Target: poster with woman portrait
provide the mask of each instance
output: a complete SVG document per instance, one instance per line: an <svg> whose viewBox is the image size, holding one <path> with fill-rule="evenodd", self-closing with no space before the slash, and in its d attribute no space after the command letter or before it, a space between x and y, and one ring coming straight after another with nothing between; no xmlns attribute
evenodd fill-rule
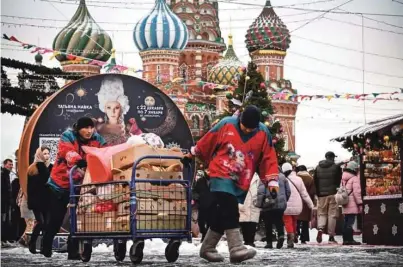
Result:
<svg viewBox="0 0 403 267"><path fill-rule="evenodd" d="M105 139L109 145L116 145L126 142L130 136L148 133L153 133L159 136L167 148L178 147L189 150L193 143L193 139L189 128L181 112L173 101L160 90L147 82L132 76L117 74L102 74L82 79L65 87L54 95L39 116L34 128L29 148L31 161L38 146L45 145L51 147L51 159L54 160L57 150L57 146L61 133L72 126L77 119L83 116L88 116L96 120L96 129Z"/></svg>

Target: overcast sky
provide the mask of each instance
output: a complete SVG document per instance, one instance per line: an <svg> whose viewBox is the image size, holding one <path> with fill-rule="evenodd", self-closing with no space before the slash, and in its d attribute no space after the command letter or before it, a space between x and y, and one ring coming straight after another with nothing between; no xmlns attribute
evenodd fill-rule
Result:
<svg viewBox="0 0 403 267"><path fill-rule="evenodd" d="M290 9L290 5L296 4L293 8L300 8L328 10L347 2L347 0L331 0L327 1L309 0L271 0L273 6L286 5L286 8L275 8L275 11L292 31L291 42L285 62L285 79L289 79L300 94L336 94L350 93L357 94L363 92L362 57L362 19L360 15L348 14L327 14L323 17L307 24L310 20L323 14ZM299 163L313 166L324 157L325 151L332 150L343 159L349 157L349 153L337 143L329 142L331 138L335 137L363 124L365 118L369 121L403 112L403 102L381 101L374 103L366 101L366 116L364 116L363 102L354 100L324 100L303 101L298 107L296 126L296 151L301 157ZM394 92L403 87L403 4L390 0L354 0L340 8L346 11L367 13L392 14L401 16L378 16L366 15L364 35L365 61L365 93ZM2 33L12 35L25 42L51 48L53 39L74 13L80 1L62 0L65 2L42 0L1 0L1 22L38 25L43 27L15 26L2 23ZM136 22L152 8L154 0L135 1L115 0L102 1L98 0L88 0L87 4L91 15L111 36L116 49L118 63L132 67L141 68L141 60L132 38L132 31ZM261 7L238 4L243 3L264 5L265 0L219 0L219 15L222 34L226 41L231 28L234 39L234 45L239 58L246 63L249 59L244 41L246 30L261 11ZM18 147L24 121L24 117L1 114L1 159L12 154ZM1 56L34 63L34 55L26 51L22 51L12 43L2 40ZM58 60L49 60L50 55L44 55L44 64L50 67L59 66ZM5 16L16 16L42 19L18 19ZM16 70L8 70L9 74L16 74ZM46 27L60 25L60 29ZM313 4L303 5L308 2ZM382 73L387 75L373 74Z"/></svg>

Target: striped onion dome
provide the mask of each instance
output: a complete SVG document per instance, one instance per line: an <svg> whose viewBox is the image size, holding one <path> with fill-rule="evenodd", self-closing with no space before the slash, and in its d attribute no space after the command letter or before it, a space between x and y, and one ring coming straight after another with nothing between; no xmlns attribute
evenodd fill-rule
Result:
<svg viewBox="0 0 403 267"><path fill-rule="evenodd" d="M219 62L219 63L212 67L213 68L209 71L208 82L223 85L228 85L233 86L237 84L237 81L241 72L242 62L238 58L234 50L233 45L232 35L229 34L228 48L224 57Z"/></svg>
<svg viewBox="0 0 403 267"><path fill-rule="evenodd" d="M86 5L85 0L80 0L79 7L70 21L57 35L53 43L53 50L63 52L55 57L62 63L66 63L73 58L67 56L66 54L70 54L96 60L107 61L110 57L112 47L113 47L111 38L95 21L90 14Z"/></svg>
<svg viewBox="0 0 403 267"><path fill-rule="evenodd" d="M165 0L156 0L155 5L151 12L140 20L135 26L133 36L136 47L141 51L155 49L173 49L180 50L185 48L189 38L188 30L186 26L178 16L172 12L165 2Z"/></svg>
<svg viewBox="0 0 403 267"><path fill-rule="evenodd" d="M266 1L266 3L261 13L252 24L247 31L246 40L245 40L247 49L251 52L258 50L270 50L285 51L289 48L289 44L291 43L290 35L289 31L286 26L279 17L274 11L271 5L270 1Z"/></svg>

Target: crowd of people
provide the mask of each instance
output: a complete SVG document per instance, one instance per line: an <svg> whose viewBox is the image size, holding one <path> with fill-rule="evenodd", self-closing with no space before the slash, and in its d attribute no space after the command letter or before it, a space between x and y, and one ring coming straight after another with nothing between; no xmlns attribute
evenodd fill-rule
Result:
<svg viewBox="0 0 403 267"><path fill-rule="evenodd" d="M334 238L339 205L335 198L340 192L339 187L343 187L347 193L347 200L343 207L344 219L343 244L354 245L359 243L353 240L353 226L356 215L362 212L362 204L360 184L358 176L358 164L353 161L348 162L344 170L335 161L336 154L328 151L313 173L309 173L304 165L293 166L289 162L279 166L271 135L266 126L260 122L261 112L256 106L247 106L239 116L226 117L203 136L184 158L189 159L196 157L205 162L208 168L193 184L193 198L198 208L198 224L203 237L199 256L211 262L220 262L225 259L215 248L225 233L231 262L238 263L252 258L256 255L255 246L255 236L259 222L263 219L266 230L266 248L273 248L273 225L277 233L277 248L282 248L285 240L289 249L300 240L302 244L310 241L309 228L313 209L317 207L318 225L317 243L321 243L323 233L329 234L329 243L337 243ZM15 204L19 207L20 215L26 221L26 230L20 233L20 243L28 246L31 253L37 253L36 246L38 235L42 232L43 237L40 252L46 257L51 257L53 239L61 227L69 201L69 171L74 165L79 168L73 178L77 182L82 180L87 163L82 146L103 147L107 144L102 136L97 133L94 121L87 117L81 117L74 125L72 130L65 131L60 138L55 165L49 163L50 148L40 147L36 152L34 161L28 169L27 191L17 190L19 197L11 198L12 187L9 175L13 168L13 161L6 159L1 170L2 188L2 245L6 245L10 238L4 230L11 225L9 217L11 207ZM78 243L68 238L68 259L78 259ZM26 232L33 232L29 241Z"/></svg>
<svg viewBox="0 0 403 267"><path fill-rule="evenodd" d="M339 189L343 187L347 193L347 203L341 206L344 217L343 245L356 245L361 244L353 239L353 226L356 215L362 213L362 203L358 164L353 161L343 163L345 167L335 163L336 154L328 152L311 174L304 165L293 166L289 162L278 166L270 135L260 121L260 110L254 106L247 106L240 117L229 117L222 120L200 140L190 153L206 162L210 165L193 185L193 199L199 210L199 227L202 237L201 257L211 262L222 261L223 257L217 253L216 246L225 232L230 252L230 262L240 262L254 257L256 252L245 245L255 247L255 236L260 219L264 221L266 232L266 248L273 248L273 235L272 230L274 225L278 234L276 248L281 249L286 239L288 248L294 248L294 244L300 241L303 245L310 241L309 230L313 209L317 209L318 231L316 242L321 243L323 233L329 234L329 243L337 244L336 237L336 224L339 214L339 205L336 201L337 194L342 194ZM245 182L245 173L255 173L249 181ZM240 156L233 161L234 154ZM241 233L243 237L243 247L241 241ZM240 164L243 168L237 168Z"/></svg>
<svg viewBox="0 0 403 267"><path fill-rule="evenodd" d="M358 175L358 164L353 161L347 162L342 172L339 165L334 163L333 153L329 152L326 161L333 161L333 165L340 169L338 173L317 176L317 170L322 171L320 166L310 173L304 165L293 166L289 163L282 164L279 176L279 192L276 201L265 207L260 208L255 204L263 201L265 187L259 181L258 174L254 175L250 188L243 204L239 204L240 217L239 221L245 245L255 247L255 237L260 221L264 222L266 236L262 239L267 241L265 248L273 248L273 240L277 240L276 248L282 248L286 239L288 248L293 248L295 243L305 244L311 241L309 232L311 221L315 215L318 219L316 242L321 243L324 232L329 235L329 243L338 244L334 237L336 232L336 222L339 216L339 206L335 200L337 189L344 185L348 192L349 203L341 207L344 218L343 245L360 245L353 238L353 227L356 216L362 213L362 203L360 181ZM203 242L208 227L209 215L208 208L211 203L210 191L208 187L210 178L207 170L195 182L193 188L193 196L198 212L198 223ZM327 179L334 180L333 184L327 184ZM314 208L318 211L313 214Z"/></svg>

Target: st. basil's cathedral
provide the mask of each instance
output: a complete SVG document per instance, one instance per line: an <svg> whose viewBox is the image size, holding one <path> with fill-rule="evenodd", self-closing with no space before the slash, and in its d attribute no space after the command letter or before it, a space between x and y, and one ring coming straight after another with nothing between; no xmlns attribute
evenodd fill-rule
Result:
<svg viewBox="0 0 403 267"><path fill-rule="evenodd" d="M236 87L241 68L245 64L239 60L233 46L232 34L228 36L228 47L221 34L218 15L219 9L217 1L213 0L155 0L155 6L134 26L133 39L143 63L143 79L153 84L170 96L184 114L195 137L199 136L210 129L214 117L225 109L227 100L228 87ZM252 61L256 64L266 81L268 93L286 93L297 94L289 80L284 79L284 60L291 41L289 30L272 8L270 1L266 1L263 10L246 31L245 43ZM88 11L85 0L81 0L78 9L68 24L54 39L53 46L54 51L61 51L64 46L74 55L104 61L110 60L111 64L115 63L113 44L110 36L97 24ZM298 103L284 100L272 100L275 111L275 117L279 119L284 128L285 150L295 151L295 119ZM78 72L88 75L99 74L102 67L72 60L67 56L61 54L56 56L65 72ZM81 32L86 32L88 36L82 37Z"/></svg>

